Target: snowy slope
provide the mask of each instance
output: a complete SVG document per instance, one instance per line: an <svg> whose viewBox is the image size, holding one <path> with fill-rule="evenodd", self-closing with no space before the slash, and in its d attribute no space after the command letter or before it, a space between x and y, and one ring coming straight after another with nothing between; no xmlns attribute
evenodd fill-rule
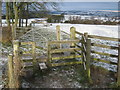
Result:
<svg viewBox="0 0 120 90"><path fill-rule="evenodd" d="M64 32L70 33L70 27L72 27L72 26L76 28L76 30L82 33L87 32L89 33L87 34L96 35L110 37L118 38L118 26L116 25L94 25L80 24L65 24L57 23L55 24L51 24L54 25L49 28L55 29L56 25L60 25L61 26L61 30L66 31Z"/></svg>

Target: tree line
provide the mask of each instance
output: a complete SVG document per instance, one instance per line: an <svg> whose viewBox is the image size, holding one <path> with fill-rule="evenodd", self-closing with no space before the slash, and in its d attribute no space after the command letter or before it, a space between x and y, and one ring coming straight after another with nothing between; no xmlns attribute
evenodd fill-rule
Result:
<svg viewBox="0 0 120 90"><path fill-rule="evenodd" d="M65 23L78 24L90 24L103 25L116 25L120 23L120 22L117 22L118 18L116 17L108 18L110 17L105 18L105 21L101 19L100 18L100 17L96 19L94 18L96 17L90 17L89 19L87 18L83 19L82 20L80 16L70 16L69 19L64 22Z"/></svg>

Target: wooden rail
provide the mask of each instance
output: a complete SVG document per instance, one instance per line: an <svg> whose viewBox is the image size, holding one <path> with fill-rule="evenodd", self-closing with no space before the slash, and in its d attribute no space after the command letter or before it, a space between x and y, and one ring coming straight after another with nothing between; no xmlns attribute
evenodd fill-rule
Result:
<svg viewBox="0 0 120 90"><path fill-rule="evenodd" d="M51 64L52 67L65 65L69 65L78 64L82 64L82 61L78 61L80 62L71 62L63 63L59 63Z"/></svg>
<svg viewBox="0 0 120 90"><path fill-rule="evenodd" d="M103 40L114 41L118 41L116 42L120 41L120 39L116 38L108 37L101 36L93 35L88 35L89 38L101 39Z"/></svg>
<svg viewBox="0 0 120 90"><path fill-rule="evenodd" d="M117 55L106 53L94 51L92 49L91 53L93 53L106 56L112 57L116 57L117 59L118 55Z"/></svg>
<svg viewBox="0 0 120 90"><path fill-rule="evenodd" d="M60 31L66 35L69 35L70 37L70 34L64 31Z"/></svg>
<svg viewBox="0 0 120 90"><path fill-rule="evenodd" d="M81 55L75 55L77 56L72 55L70 56L58 57L52 57L52 60L57 60L68 59L77 58L81 58Z"/></svg>
<svg viewBox="0 0 120 90"><path fill-rule="evenodd" d="M60 41L48 41L48 44L59 44L62 43L60 44L71 43L79 43L81 41L79 40L64 40Z"/></svg>
<svg viewBox="0 0 120 90"><path fill-rule="evenodd" d="M95 46L103 48L111 49L118 50L118 47L114 46L110 46L101 44L91 43L92 46Z"/></svg>
<svg viewBox="0 0 120 90"><path fill-rule="evenodd" d="M68 52L74 52L76 50L82 50L79 48L70 48L66 49L59 49L51 50L50 53L55 53Z"/></svg>
<svg viewBox="0 0 120 90"><path fill-rule="evenodd" d="M105 63L110 64L117 65L117 63L109 61L96 58L91 59L93 60Z"/></svg>
<svg viewBox="0 0 120 90"><path fill-rule="evenodd" d="M75 31L76 34L82 35L84 34L77 31Z"/></svg>

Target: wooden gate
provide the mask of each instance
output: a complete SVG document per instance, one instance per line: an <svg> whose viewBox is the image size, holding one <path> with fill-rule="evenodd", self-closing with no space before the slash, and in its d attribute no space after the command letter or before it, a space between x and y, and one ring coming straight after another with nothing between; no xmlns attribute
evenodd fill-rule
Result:
<svg viewBox="0 0 120 90"><path fill-rule="evenodd" d="M76 52L74 51L78 51L78 52L82 49L77 47L64 48L60 48L60 47L56 49L54 49L50 46L54 45L58 46L56 45L60 44L58 45L63 44L67 44L78 43L81 41L79 40L69 40L67 41L49 41L48 44L48 61L47 62L49 66L59 66L64 65L79 64L83 62L80 60L78 60L74 61L76 60L72 61L68 60L68 61L60 63L53 63L54 60L60 60L77 58L81 58L81 55L76 55ZM64 52L71 52L69 56L65 56Z"/></svg>

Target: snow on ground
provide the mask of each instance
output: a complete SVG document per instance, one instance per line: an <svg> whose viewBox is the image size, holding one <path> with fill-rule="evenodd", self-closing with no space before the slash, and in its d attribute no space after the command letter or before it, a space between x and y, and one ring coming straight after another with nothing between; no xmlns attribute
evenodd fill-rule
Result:
<svg viewBox="0 0 120 90"><path fill-rule="evenodd" d="M55 24L51 24L53 25L49 28L54 29L55 29L56 25L60 25L61 26L61 30L66 31L64 32L70 33L70 27L75 27L76 29L76 31L78 31L82 33L87 32L89 33L87 34L96 35L110 37L118 38L118 26L116 25L95 25L81 24L65 24L57 23Z"/></svg>
<svg viewBox="0 0 120 90"><path fill-rule="evenodd" d="M87 34L96 35L110 37L118 38L118 25L96 25L82 24L72 24L58 23L52 23L52 26L48 27L45 28L47 28L54 29L55 31L56 25L60 25L61 26L61 30L66 31L64 32L70 33L70 27L72 27L72 26L76 28L76 30L82 33L87 32L89 33ZM41 19L39 18L32 18L34 19L29 19L28 24L29 24L33 21L34 21L38 19ZM5 24L6 20L4 19L2 19L2 23L4 23L1 25L6 26L6 22ZM40 26L40 27L44 25L45 24L35 24L35 26ZM25 20L24 21L25 23Z"/></svg>

